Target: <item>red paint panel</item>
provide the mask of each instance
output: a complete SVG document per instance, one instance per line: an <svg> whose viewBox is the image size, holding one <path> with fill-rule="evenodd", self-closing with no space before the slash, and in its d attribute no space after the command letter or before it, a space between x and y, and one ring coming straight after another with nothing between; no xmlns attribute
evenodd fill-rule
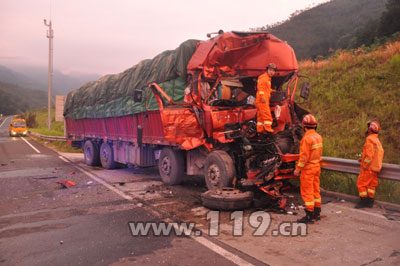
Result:
<svg viewBox="0 0 400 266"><path fill-rule="evenodd" d="M102 138L106 138L110 140L120 140L136 142L137 134L137 125L143 125L143 119L146 113L141 113L139 114L119 117L92 119L84 119L74 120L70 118L66 118L67 134L70 139L77 139L85 137ZM145 120L144 124L143 139L143 143L158 144L170 144L164 137L160 114L159 111L152 111L148 112L148 116Z"/></svg>

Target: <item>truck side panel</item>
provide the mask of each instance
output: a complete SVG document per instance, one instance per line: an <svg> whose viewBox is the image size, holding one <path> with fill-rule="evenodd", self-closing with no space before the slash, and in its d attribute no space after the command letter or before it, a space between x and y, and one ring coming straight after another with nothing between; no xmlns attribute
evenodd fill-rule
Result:
<svg viewBox="0 0 400 266"><path fill-rule="evenodd" d="M66 118L67 138L72 141L83 140L87 138L93 138L112 141L113 140L124 141L137 144L137 126L139 125L144 126L142 142L146 144L171 145L175 145L165 140L159 111L149 111L146 119L144 113L119 117L92 119L83 119L75 120L70 118Z"/></svg>

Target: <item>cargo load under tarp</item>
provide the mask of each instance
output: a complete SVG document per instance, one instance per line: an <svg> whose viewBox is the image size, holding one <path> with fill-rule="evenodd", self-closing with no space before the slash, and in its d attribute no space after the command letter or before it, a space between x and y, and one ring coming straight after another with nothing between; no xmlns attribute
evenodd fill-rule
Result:
<svg viewBox="0 0 400 266"><path fill-rule="evenodd" d="M158 105L152 93L147 93L149 84L153 82L158 83L161 88L176 102L183 102L187 69L186 67L197 47L199 40L187 40L180 45L177 49L165 51L154 58L150 60L144 60L131 68L119 74L113 75L107 75L94 82L88 82L81 87L69 93L66 100L64 111L64 116L68 118L78 119L91 118L103 118L124 116L143 112L146 110L158 110ZM133 96L135 90L142 90L145 92L142 102L134 102Z"/></svg>

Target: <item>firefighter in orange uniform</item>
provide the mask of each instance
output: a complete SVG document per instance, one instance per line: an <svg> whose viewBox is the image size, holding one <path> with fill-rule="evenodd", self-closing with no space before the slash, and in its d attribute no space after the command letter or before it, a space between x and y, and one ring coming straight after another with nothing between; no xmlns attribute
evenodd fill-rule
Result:
<svg viewBox="0 0 400 266"><path fill-rule="evenodd" d="M313 223L313 220L320 220L321 206L320 183L319 175L321 171L320 164L323 146L323 138L316 132L317 124L315 117L310 114L308 114L303 118L302 123L306 131L300 143L300 157L295 170L294 175L298 176L300 175L301 196L305 203L305 208L306 216L296 221L298 222L305 223Z"/></svg>
<svg viewBox="0 0 400 266"><path fill-rule="evenodd" d="M258 77L257 84L257 93L256 97L255 104L257 111L257 132L262 133L268 132L273 133L272 124L273 121L269 104L270 100L270 95L272 91L271 84L271 79L275 74L276 68L277 68L275 64L271 63L266 67L266 72Z"/></svg>
<svg viewBox="0 0 400 266"><path fill-rule="evenodd" d="M364 208L366 207L371 208L373 207L376 188L378 185L378 178L377 176L380 171L382 167L382 162L384 154L383 148L378 138L378 134L380 130L380 124L376 121L369 121L368 124L368 128L366 133L367 137L363 149L362 158L358 160L361 162L360 168L360 173L357 182L357 186L359 193L360 199L359 203L354 208Z"/></svg>

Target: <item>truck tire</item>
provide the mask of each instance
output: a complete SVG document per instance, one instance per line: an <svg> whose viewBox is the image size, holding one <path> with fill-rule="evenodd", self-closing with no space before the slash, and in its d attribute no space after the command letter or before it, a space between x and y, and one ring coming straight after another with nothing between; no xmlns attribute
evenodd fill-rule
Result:
<svg viewBox="0 0 400 266"><path fill-rule="evenodd" d="M250 191L242 192L237 189L231 188L219 188L217 189L209 190L201 194L202 205L210 209L226 211L241 210L248 208L251 206L253 199L253 193Z"/></svg>
<svg viewBox="0 0 400 266"><path fill-rule="evenodd" d="M91 140L86 140L83 147L84 154L84 158L85 162L88 166L96 166L100 165L100 154L98 144L94 142Z"/></svg>
<svg viewBox="0 0 400 266"><path fill-rule="evenodd" d="M114 160L113 150L111 146L108 143L104 142L103 142L100 148L100 157L101 165L106 169L113 169L115 168L117 164Z"/></svg>
<svg viewBox="0 0 400 266"><path fill-rule="evenodd" d="M184 162L182 154L179 150L173 150L170 148L164 148L161 152L158 164L160 175L162 180L164 184L169 185L175 185L180 184L183 178L184 172Z"/></svg>
<svg viewBox="0 0 400 266"><path fill-rule="evenodd" d="M236 173L234 163L232 159L227 152L220 150L209 153L205 161L204 168L204 175L206 184L208 189L210 190L218 188L227 187L232 187L232 182L234 178Z"/></svg>

